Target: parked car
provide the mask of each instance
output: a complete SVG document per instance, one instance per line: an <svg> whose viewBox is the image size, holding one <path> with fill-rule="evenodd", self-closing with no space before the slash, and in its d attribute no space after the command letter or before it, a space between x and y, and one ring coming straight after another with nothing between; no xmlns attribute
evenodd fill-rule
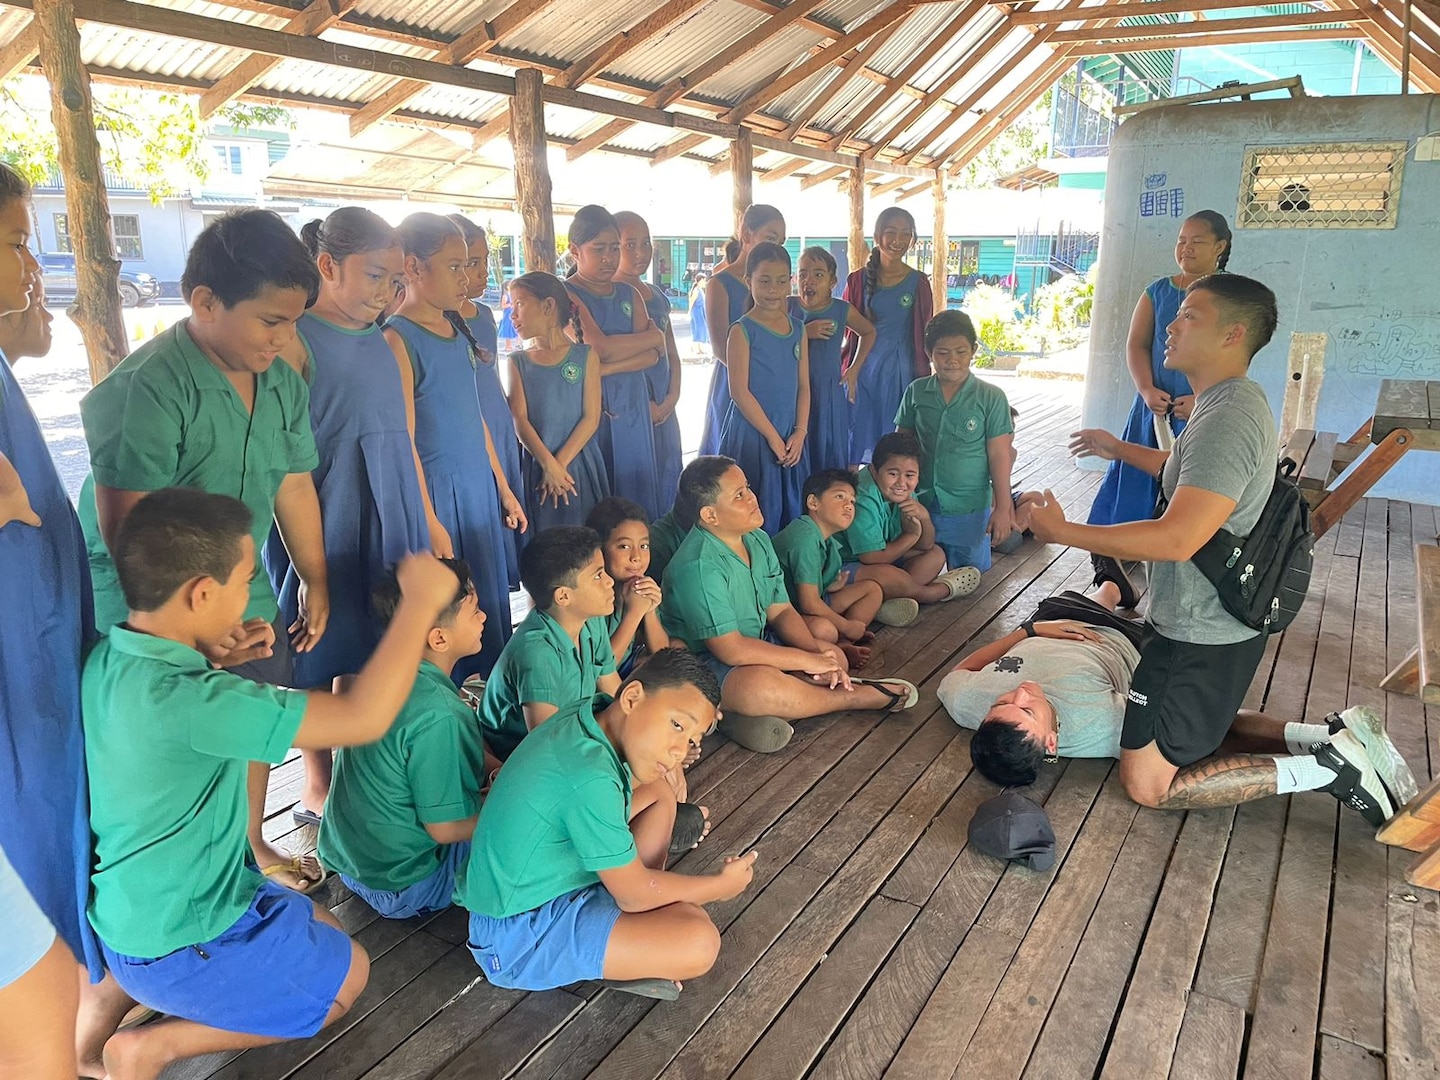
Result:
<svg viewBox="0 0 1440 1080"><path fill-rule="evenodd" d="M72 253L54 253L37 255L41 267L47 300L66 301L73 299L77 291L77 277L75 257ZM153 275L143 272L127 270L122 262L118 289L123 307L130 308L147 304L159 296L161 283Z"/></svg>

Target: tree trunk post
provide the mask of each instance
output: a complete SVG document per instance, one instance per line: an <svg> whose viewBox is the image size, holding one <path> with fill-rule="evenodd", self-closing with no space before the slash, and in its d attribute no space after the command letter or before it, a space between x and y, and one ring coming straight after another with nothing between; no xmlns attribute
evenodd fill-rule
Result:
<svg viewBox="0 0 1440 1080"><path fill-rule="evenodd" d="M99 383L130 351L119 295L119 262L114 255L108 199L95 126L89 73L81 62L80 41L72 0L49 0L35 5L35 23L39 31L39 55L50 92L53 125L57 132L59 165L64 181L68 230L76 260L77 287L70 315L79 328L88 355L92 383Z"/></svg>
<svg viewBox="0 0 1440 1080"><path fill-rule="evenodd" d="M525 266L529 270L556 271L556 241L552 200L552 186L548 168L547 147L541 91L542 73L534 68L518 68L515 74L516 92L510 103L509 135L514 154L517 207L522 218Z"/></svg>
<svg viewBox="0 0 1440 1080"><path fill-rule="evenodd" d="M852 272L864 266L869 253L865 238L864 213L864 202L865 194L863 166L857 166L851 170L848 190L849 198L849 224L848 247L849 267Z"/></svg>
<svg viewBox="0 0 1440 1080"><path fill-rule="evenodd" d="M946 189L944 169L937 169L932 186L933 204L933 258L932 273L933 311L938 312L946 309L948 302L948 237L945 220Z"/></svg>
<svg viewBox="0 0 1440 1080"><path fill-rule="evenodd" d="M740 236L740 225L744 212L753 202L753 154L752 135L750 129L742 126L736 138L732 143L730 157L733 192L735 227L735 236Z"/></svg>

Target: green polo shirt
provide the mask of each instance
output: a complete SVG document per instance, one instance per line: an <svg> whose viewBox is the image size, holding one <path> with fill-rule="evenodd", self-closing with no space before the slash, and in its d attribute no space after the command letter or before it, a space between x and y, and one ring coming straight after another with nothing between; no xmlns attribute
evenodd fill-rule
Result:
<svg viewBox="0 0 1440 1080"><path fill-rule="evenodd" d="M923 450L917 498L928 507L941 513L964 514L984 509L992 504L987 440L1014 432L1005 391L972 375L968 376L947 404L934 375L913 381L906 389L895 418L896 427L914 430Z"/></svg>
<svg viewBox="0 0 1440 1080"><path fill-rule="evenodd" d="M477 715L461 700L451 679L432 663L423 660L410 695L388 732L376 743L339 749L335 754L334 774L317 848L323 864L373 889L398 892L432 874L444 857L446 848L427 833L424 826L462 820L476 814L484 771L483 744Z"/></svg>
<svg viewBox="0 0 1440 1080"><path fill-rule="evenodd" d="M855 515L850 527L838 535L842 559L846 563L857 561L859 555L882 550L903 532L902 516L898 506L886 499L876 484L870 466L865 466L858 472Z"/></svg>
<svg viewBox="0 0 1440 1080"><path fill-rule="evenodd" d="M810 515L803 515L786 526L774 539L774 547L782 568L792 602L798 603L798 589L801 584L816 586L822 597L839 576L843 563L839 541L834 536L826 538Z"/></svg>
<svg viewBox="0 0 1440 1080"><path fill-rule="evenodd" d="M318 463L309 410L309 394L305 382L288 364L278 360L257 377L253 410L248 412L232 384L198 348L182 321L138 348L82 399L80 407L95 483L118 490L148 492L176 485L234 497L244 502L254 515L252 533L258 555L271 531L276 495L286 475L312 471ZM113 564L92 517L86 531L99 612L125 610ZM245 617L275 618L278 608L270 580L263 571L254 577Z"/></svg>
<svg viewBox="0 0 1440 1080"><path fill-rule="evenodd" d="M306 709L305 694L257 684L211 667L199 652L182 644L116 626L91 654L82 673L82 703L95 865L87 914L97 934L116 952L150 959L215 937L234 924L249 907L264 878L248 865L246 781L249 761L280 762L292 744Z"/></svg>
<svg viewBox="0 0 1440 1080"><path fill-rule="evenodd" d="M580 701L590 703L596 694L598 679L617 670L604 617L591 618L584 625L577 645L553 617L536 608L523 621L506 644L485 687L479 714L486 744L503 762L528 734L522 707L527 704L548 703L561 709Z"/></svg>
<svg viewBox="0 0 1440 1080"><path fill-rule="evenodd" d="M749 638L762 638L768 621L768 609L775 604L788 603L783 573L770 538L761 530L755 530L742 537L750 562L748 566L725 543L704 527L698 526L689 532L666 569L660 613L663 626L671 636L683 640L696 655L707 660L710 656L706 641L736 631Z"/></svg>
<svg viewBox="0 0 1440 1080"><path fill-rule="evenodd" d="M590 699L567 706L524 739L502 769L482 806L473 844L457 888L457 898L466 909L500 919L533 910L566 893L599 883L599 871L625 866L639 857L629 827L631 775L616 748L595 720Z"/></svg>
<svg viewBox="0 0 1440 1080"><path fill-rule="evenodd" d="M663 576L668 564L683 541L687 531L676 522L672 509L649 525L651 559L648 576L658 581L663 581Z"/></svg>

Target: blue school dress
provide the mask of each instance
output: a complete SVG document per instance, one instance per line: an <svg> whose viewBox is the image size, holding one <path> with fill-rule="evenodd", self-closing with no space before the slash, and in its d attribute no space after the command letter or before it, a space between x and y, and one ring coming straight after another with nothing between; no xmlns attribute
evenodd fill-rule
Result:
<svg viewBox="0 0 1440 1080"><path fill-rule="evenodd" d="M488 675L511 631L508 575L496 554L504 550L506 530L486 447L473 365L477 362L467 341L460 333L445 339L403 316L392 316L386 325L398 333L407 347L414 373L415 442L436 516L451 536L455 555L467 562L486 621L480 654L459 661L451 675L458 684L472 674Z"/></svg>
<svg viewBox="0 0 1440 1080"><path fill-rule="evenodd" d="M877 328L876 340L859 375L855 405L851 409L849 455L851 463L868 463L875 444L879 438L895 429L894 418L905 390L917 375L914 322L921 292L928 289L926 279L912 268L901 281L893 286L876 288L869 296L870 320Z"/></svg>
<svg viewBox="0 0 1440 1080"><path fill-rule="evenodd" d="M693 293L694 298L690 304L689 311L691 340L696 344L708 344L710 340L705 309L704 289L700 288Z"/></svg>
<svg viewBox="0 0 1440 1080"><path fill-rule="evenodd" d="M763 436L747 420L732 400L728 406L718 453L734 458L744 472L758 499L764 518L764 529L772 536L805 511L802 489L810 471L808 444L796 466L781 467ZM748 316L738 320L750 346L748 387L780 435L787 438L798 424L796 411L803 322L791 317L789 334L781 336Z"/></svg>
<svg viewBox="0 0 1440 1080"><path fill-rule="evenodd" d="M850 463L849 452L850 404L844 388L841 384L842 350L849 304L841 299L833 299L828 307L820 311L807 311L796 296L789 299L789 315L806 323L826 319L834 321L837 330L829 339L814 338L809 341L808 348L811 406L807 447L811 469L848 468Z"/></svg>
<svg viewBox="0 0 1440 1080"><path fill-rule="evenodd" d="M482 415L488 427L507 482L515 495L523 499L521 492L523 477L520 461L520 448L511 411L500 379L497 330L493 310L478 301L474 301L478 314L465 320L481 350L475 366L475 385ZM519 587L518 552L520 545L515 531L507 528L505 532L505 553L508 582L512 591Z"/></svg>
<svg viewBox="0 0 1440 1080"><path fill-rule="evenodd" d="M599 446L608 475L610 491L640 504L653 520L669 508L669 502L663 502L657 471L655 445L649 409L651 399L650 372L646 370L606 375L601 380L603 408L598 435ZM571 278L566 283L580 303L584 304L603 334L616 336L634 333L634 305L641 302L637 291L626 283L614 282L609 296L592 293ZM527 400L533 412L536 404L527 392ZM664 360L657 360L655 367L663 366Z"/></svg>
<svg viewBox="0 0 1440 1080"><path fill-rule="evenodd" d="M673 503L678 487L678 480L683 467L681 435L678 416L672 411L671 415L658 426L654 426L652 434L655 452L657 485L662 514ZM646 371L652 401L660 403L671 390L671 372L668 355L663 352L658 363ZM651 319L662 331L670 324L670 306L668 298L653 286L646 307Z"/></svg>
<svg viewBox="0 0 1440 1080"><path fill-rule="evenodd" d="M1091 507L1088 524L1108 525L1148 519L1154 516L1159 487L1157 479L1134 467L1117 461L1111 461ZM1176 318L1184 293L1168 276L1157 280L1146 288L1154 313L1151 355L1151 373L1154 385L1174 397L1191 394L1192 389L1185 375L1163 365L1167 326ZM1154 426L1154 414L1137 391L1120 439L1158 449ZM1173 431L1178 435L1186 423L1171 416L1169 420Z"/></svg>
<svg viewBox="0 0 1440 1080"><path fill-rule="evenodd" d="M518 334L512 319L512 311L511 304L507 302L502 304L502 316L498 330L498 337L508 341L518 339Z"/></svg>
<svg viewBox="0 0 1440 1080"><path fill-rule="evenodd" d="M0 773L0 846L29 892L69 948L96 981L102 976L100 947L86 917L91 860L88 796L80 706L80 681L84 650L94 638L93 605L85 543L77 517L56 471L39 426L7 361L0 357L0 450L17 470L41 527L12 523L0 527Z"/></svg>
<svg viewBox="0 0 1440 1080"><path fill-rule="evenodd" d="M700 455L712 455L718 453L721 433L730 402L728 368L717 359L714 365L708 401L705 424L700 450ZM716 333L728 336L728 328L736 322L749 310L753 303L748 286L744 281L728 272L722 272L716 275L727 295L729 311L729 322L725 328L717 328Z"/></svg>
<svg viewBox="0 0 1440 1080"><path fill-rule="evenodd" d="M560 363L549 366L538 364L523 350L511 354L517 365L527 404L529 420L543 445L553 452L561 449L581 420L584 409L585 366L589 356L589 346L573 345ZM611 493L603 458L596 438L592 438L568 466L568 471L574 480L577 494L557 507L540 499L539 486L543 477L543 467L522 447L523 492L531 533L556 525L583 525L594 505Z"/></svg>
<svg viewBox="0 0 1440 1080"><path fill-rule="evenodd" d="M374 650L384 629L370 606L373 591L406 553L431 548L406 417L401 377L392 350L377 326L351 332L306 312L296 327L309 353L310 416L320 461L312 473L319 499L330 597L330 616L325 633L312 651L294 655L295 686L329 689L334 676L357 673ZM283 625L289 626L297 619L299 580L276 530L271 531L265 560L277 593Z"/></svg>

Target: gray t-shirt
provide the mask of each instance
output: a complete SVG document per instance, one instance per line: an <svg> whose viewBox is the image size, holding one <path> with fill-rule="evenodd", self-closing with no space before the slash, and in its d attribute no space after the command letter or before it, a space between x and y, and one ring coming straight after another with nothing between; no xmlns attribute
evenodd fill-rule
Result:
<svg viewBox="0 0 1440 1080"><path fill-rule="evenodd" d="M1093 626L1103 640L1096 642L1033 638L1022 640L1007 654L979 672L956 670L945 675L936 694L955 722L971 729L977 728L997 698L1027 680L1038 684L1057 712L1059 756L1073 758L1118 758L1126 694L1140 657L1130 641L1119 631Z"/></svg>
<svg viewBox="0 0 1440 1080"><path fill-rule="evenodd" d="M1256 523L1272 489L1278 452L1275 422L1263 389L1250 378L1233 378L1217 384L1198 395L1190 421L1175 442L1161 475L1161 487L1167 499L1180 487L1195 487L1235 500L1237 505L1223 527L1238 535L1247 536ZM1148 619L1158 632L1171 640L1208 645L1230 644L1253 638L1257 632L1225 612L1214 586L1191 561L1150 563Z"/></svg>

